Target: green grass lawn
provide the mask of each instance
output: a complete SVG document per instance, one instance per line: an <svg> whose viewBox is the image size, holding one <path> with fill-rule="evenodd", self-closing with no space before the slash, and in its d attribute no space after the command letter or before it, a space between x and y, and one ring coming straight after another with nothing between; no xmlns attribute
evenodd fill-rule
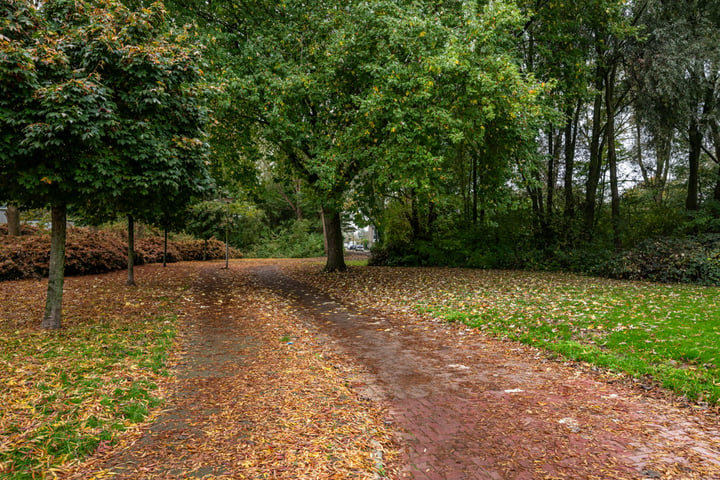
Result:
<svg viewBox="0 0 720 480"><path fill-rule="evenodd" d="M514 339L559 353L571 359L580 360L636 376L651 375L657 382L692 400L718 403L720 396L720 328L719 289L706 287L611 281L558 274L532 274L525 272L506 272L506 278L496 282L467 283L448 289L440 301L418 301L418 308L448 321L460 321L493 335Z"/></svg>

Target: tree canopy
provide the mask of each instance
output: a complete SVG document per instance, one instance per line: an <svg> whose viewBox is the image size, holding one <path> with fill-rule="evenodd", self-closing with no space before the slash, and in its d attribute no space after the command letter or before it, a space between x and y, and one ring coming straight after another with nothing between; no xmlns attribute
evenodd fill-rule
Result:
<svg viewBox="0 0 720 480"><path fill-rule="evenodd" d="M3 141L0 145L0 184L10 197L25 204L53 207L53 234L59 247L63 243L65 210L68 204L102 205L113 203L129 213L149 210L163 200L179 203L188 200L188 193L200 193L211 186L205 165L206 147L204 129L208 113L200 93L203 72L199 48L188 44L192 36L187 30L172 27L164 7L159 3L134 11L113 0L85 1L50 0L39 7L25 0L3 0L0 45ZM46 315L47 327L56 328L60 325L60 305L62 289L62 256L55 250L51 256L51 265L57 265L51 274Z"/></svg>

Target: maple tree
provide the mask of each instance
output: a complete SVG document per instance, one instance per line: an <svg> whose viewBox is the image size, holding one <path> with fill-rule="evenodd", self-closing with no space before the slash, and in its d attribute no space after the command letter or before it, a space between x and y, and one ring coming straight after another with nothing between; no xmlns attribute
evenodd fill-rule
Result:
<svg viewBox="0 0 720 480"><path fill-rule="evenodd" d="M11 198L28 205L51 206L53 231L46 311L42 324L46 328L59 328L61 324L65 230L68 204L82 202L99 205L111 203L124 205L130 214L162 199L179 202L184 197L177 192L201 191L209 186L203 158L207 152L202 129L207 117L198 86L202 76L199 49L188 45L192 35L184 30L172 30L163 6L159 2L133 12L114 0L95 2L55 0L42 3L42 9L25 0L4 0L1 4L0 47L1 121L4 134L0 148L0 183Z"/></svg>

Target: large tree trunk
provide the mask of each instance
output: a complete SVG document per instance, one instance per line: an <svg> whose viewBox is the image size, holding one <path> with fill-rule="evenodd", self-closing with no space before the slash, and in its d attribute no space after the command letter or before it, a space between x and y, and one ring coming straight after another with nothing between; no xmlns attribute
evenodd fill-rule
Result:
<svg viewBox="0 0 720 480"><path fill-rule="evenodd" d="M699 206L699 163L702 146L702 134L700 130L699 122L695 119L690 121L689 132L689 171L687 189L687 195L685 205L687 210L692 211L698 210Z"/></svg>
<svg viewBox="0 0 720 480"><path fill-rule="evenodd" d="M615 109L614 104L615 70L614 68L609 71L605 93L607 120L606 132L607 144L607 157L610 176L611 196L611 220L613 232L613 240L615 248L619 252L622 248L620 217L620 203L617 170L617 158L615 144Z"/></svg>
<svg viewBox="0 0 720 480"><path fill-rule="evenodd" d="M320 211L321 220L323 231L324 253L327 257L328 253L328 238L326 225L325 220L325 216L322 208L321 206Z"/></svg>
<svg viewBox="0 0 720 480"><path fill-rule="evenodd" d="M8 204L6 212L7 224L8 230L7 235L12 237L15 236L20 236L20 217L18 205Z"/></svg>
<svg viewBox="0 0 720 480"><path fill-rule="evenodd" d="M325 272L345 271L347 268L344 261L344 251L340 212L323 206L323 218L327 240L327 260L325 268Z"/></svg>
<svg viewBox="0 0 720 480"><path fill-rule="evenodd" d="M131 286L135 286L134 273L134 242L135 232L134 219L132 215L127 215L128 223L128 276L127 285Z"/></svg>
<svg viewBox="0 0 720 480"><path fill-rule="evenodd" d="M45 314L41 323L41 327L45 329L57 329L61 328L62 303L64 279L65 252L66 232L66 219L67 217L66 204L54 204L51 209L52 223L47 295L46 300Z"/></svg>

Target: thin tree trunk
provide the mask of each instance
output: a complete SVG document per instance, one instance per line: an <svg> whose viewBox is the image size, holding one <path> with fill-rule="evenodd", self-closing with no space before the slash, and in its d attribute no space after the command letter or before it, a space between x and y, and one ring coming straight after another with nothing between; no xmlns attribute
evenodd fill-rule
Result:
<svg viewBox="0 0 720 480"><path fill-rule="evenodd" d="M573 191L574 162L577 133L577 127L579 116L581 102L579 100L575 108L568 108L567 115L567 122L565 128L565 149L564 153L565 159L564 188L564 216L566 220L566 234L570 231L569 224L571 219L575 218L575 201Z"/></svg>
<svg viewBox="0 0 720 480"><path fill-rule="evenodd" d="M345 271L347 268L344 259L344 251L340 212L330 208L323 207L323 213L324 223L327 234L328 249L326 266L324 270L328 272Z"/></svg>
<svg viewBox="0 0 720 480"><path fill-rule="evenodd" d="M132 215L127 215L128 225L128 276L127 285L131 286L135 286L134 273L134 242L135 232L134 219Z"/></svg>
<svg viewBox="0 0 720 480"><path fill-rule="evenodd" d="M168 236L168 231L166 227L164 230L164 242L163 263L163 267L166 267L167 263L167 256Z"/></svg>
<svg viewBox="0 0 720 480"><path fill-rule="evenodd" d="M656 154L656 171L653 188L655 189L655 202L657 206L662 205L665 196L664 194L667 183L671 153L671 133L655 135L654 141Z"/></svg>
<svg viewBox="0 0 720 480"><path fill-rule="evenodd" d="M718 127L718 122L712 122L711 125L711 130L715 153L715 162L719 165L719 169L717 175L713 193L713 200L720 202L720 130Z"/></svg>
<svg viewBox="0 0 720 480"><path fill-rule="evenodd" d="M547 190L546 195L545 220L544 219L545 230L543 234L546 244L549 245L553 243L555 235L552 226L554 203L555 203L554 196L557 184L558 168L561 144L560 143L562 138L560 134L555 132L555 129L551 126L548 133L549 153L547 177L546 186Z"/></svg>
<svg viewBox="0 0 720 480"><path fill-rule="evenodd" d="M43 319L40 326L45 329L61 329L62 303L64 279L65 252L67 211L65 204L53 204L51 210L52 223L51 230L51 244L49 264L48 284L45 311Z"/></svg>
<svg viewBox="0 0 720 480"><path fill-rule="evenodd" d="M605 93L607 118L606 137L607 135L607 154L610 177L611 195L611 220L613 232L613 238L615 249L619 251L622 247L620 216L620 205L617 170L617 158L615 144L615 113L614 104L615 70L614 68L609 71Z"/></svg>
<svg viewBox="0 0 720 480"><path fill-rule="evenodd" d="M16 205L12 204L8 204L6 212L8 230L7 235L11 237L20 236L20 216L19 209Z"/></svg>
<svg viewBox="0 0 720 480"><path fill-rule="evenodd" d="M602 127L601 121L602 113L602 80L597 80L597 86L600 92L595 95L593 111L593 124L591 136L590 150L589 169L586 184L586 191L584 209L585 234L587 238L591 238L594 227L597 192L601 172L602 160L600 144L600 140Z"/></svg>
<svg viewBox="0 0 720 480"><path fill-rule="evenodd" d="M697 118L690 121L689 132L689 153L688 157L689 165L689 171L687 189L687 195L685 205L686 209L690 211L695 211L699 209L699 162L702 146L702 135Z"/></svg>
<svg viewBox="0 0 720 480"><path fill-rule="evenodd" d="M478 215L478 173L477 156L473 154L472 159L472 171L471 169L472 178L471 182L472 188L472 221L473 225L477 225Z"/></svg>

